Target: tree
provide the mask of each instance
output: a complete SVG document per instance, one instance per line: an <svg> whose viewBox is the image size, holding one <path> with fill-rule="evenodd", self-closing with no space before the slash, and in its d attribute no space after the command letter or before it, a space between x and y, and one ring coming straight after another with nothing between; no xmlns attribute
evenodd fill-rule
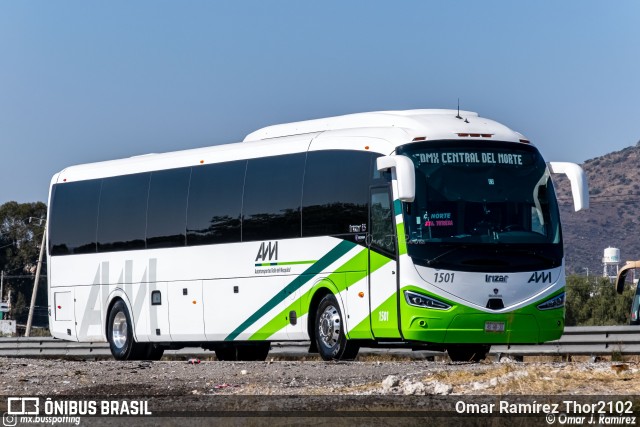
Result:
<svg viewBox="0 0 640 427"><path fill-rule="evenodd" d="M577 275L571 275L567 277L566 288L566 307L565 324L568 326L573 326L582 325L588 319L590 314L586 308L590 296L591 288L585 278Z"/></svg>
<svg viewBox="0 0 640 427"><path fill-rule="evenodd" d="M608 278L594 278L588 279L582 276L572 275L567 277L566 294L566 312L565 325L570 326L592 326L625 325L629 324L630 318L632 301L635 290L627 288L621 296L617 294L613 285Z"/></svg>
<svg viewBox="0 0 640 427"><path fill-rule="evenodd" d="M13 201L0 205L0 270L4 271L6 276L4 291L5 295L1 299L6 299L7 291L12 290L12 297L16 310L9 314L20 323L26 322L28 311L20 308L27 303L18 304L19 301L30 301L33 287L33 282L43 234L47 210L46 206L43 202L27 203L19 203ZM37 323L44 324L47 320L46 316L35 320ZM44 306L46 306L46 286L39 286L44 289ZM43 265L42 276L46 278L46 265ZM38 294L42 306L42 288Z"/></svg>

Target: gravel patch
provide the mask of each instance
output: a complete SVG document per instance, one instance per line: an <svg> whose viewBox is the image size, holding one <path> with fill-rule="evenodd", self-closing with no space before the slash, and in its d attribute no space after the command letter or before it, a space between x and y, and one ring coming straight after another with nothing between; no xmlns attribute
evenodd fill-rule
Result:
<svg viewBox="0 0 640 427"><path fill-rule="evenodd" d="M309 361L230 362L204 361L194 364L183 361L133 362L11 358L0 358L0 395L65 395L74 396L93 395L132 396L136 395L161 396L217 395L387 395L542 394L640 394L640 370L637 363L588 362L482 363L459 363L416 361L325 362Z"/></svg>

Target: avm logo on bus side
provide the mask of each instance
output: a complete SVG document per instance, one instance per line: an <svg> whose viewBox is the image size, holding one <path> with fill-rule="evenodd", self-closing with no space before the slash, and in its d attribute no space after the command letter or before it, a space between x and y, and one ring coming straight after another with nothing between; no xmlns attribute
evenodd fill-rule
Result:
<svg viewBox="0 0 640 427"><path fill-rule="evenodd" d="M552 281L551 272L533 272L527 283L535 282L536 283L551 283Z"/></svg>
<svg viewBox="0 0 640 427"><path fill-rule="evenodd" d="M255 259L256 263L259 260L264 261L268 258L269 261L276 260L278 259L278 242L262 242Z"/></svg>

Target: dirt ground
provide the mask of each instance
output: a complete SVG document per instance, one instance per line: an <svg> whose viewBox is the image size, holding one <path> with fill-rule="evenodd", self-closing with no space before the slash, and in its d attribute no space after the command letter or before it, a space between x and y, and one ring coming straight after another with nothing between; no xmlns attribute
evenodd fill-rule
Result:
<svg viewBox="0 0 640 427"><path fill-rule="evenodd" d="M411 360L338 362L273 360L262 362L231 362L203 361L194 364L183 360L151 362L83 361L47 359L0 358L0 393L4 396L39 396L57 401L72 400L147 400L155 417L160 414L172 416L152 420L148 418L132 418L128 425L199 425L194 417L202 421L202 425L211 425L212 417L225 425L263 425L267 419L274 425L426 425L422 414L429 413L430 424L441 425L485 425L478 417L449 418L459 402L485 403L505 399L528 402L546 399L561 402L569 396L602 400L608 398L633 400L634 412L640 409L640 362L505 362L453 363L442 361ZM123 419L93 418L90 425L121 425ZM378 412L375 418L358 418L362 410ZM521 424L511 419L509 426L531 425L531 419L523 419ZM190 416L186 424L175 417ZM6 410L5 399L1 399L0 410ZM256 411L263 411L264 417L256 417ZM401 413L409 418L394 416Z"/></svg>
<svg viewBox="0 0 640 427"><path fill-rule="evenodd" d="M0 395L69 395L76 396L89 394L122 395L188 395L213 394L274 395L361 395L390 394L412 395L519 394L593 394L597 395L640 394L640 362L532 362L458 363L403 360L399 361L332 362L308 361L225 362L203 361L194 364L184 361L133 362L11 358L0 358Z"/></svg>

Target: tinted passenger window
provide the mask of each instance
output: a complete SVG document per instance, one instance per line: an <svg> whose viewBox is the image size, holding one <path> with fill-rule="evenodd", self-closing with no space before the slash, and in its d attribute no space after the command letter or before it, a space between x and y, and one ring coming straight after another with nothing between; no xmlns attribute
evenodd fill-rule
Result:
<svg viewBox="0 0 640 427"><path fill-rule="evenodd" d="M247 161L232 162L194 167L192 171L191 182L189 191L187 229L187 245L194 245L239 242L241 238L241 216L243 188Z"/></svg>
<svg viewBox="0 0 640 427"><path fill-rule="evenodd" d="M181 246L185 245L188 188L191 170L190 168L183 168L155 172L151 173L147 213L146 243L148 249Z"/></svg>
<svg viewBox="0 0 640 427"><path fill-rule="evenodd" d="M306 153L300 153L291 155L252 159L248 161L243 208L242 241L250 241L300 237L300 210L302 183Z"/></svg>
<svg viewBox="0 0 640 427"><path fill-rule="evenodd" d="M144 249L145 245L146 211L149 186L149 173L144 173L107 178L103 179L98 222L98 252Z"/></svg>
<svg viewBox="0 0 640 427"><path fill-rule="evenodd" d="M56 255L91 253L96 252L96 231L98 216L98 206L100 194L100 180L74 182L54 185L52 190L51 211L49 221L49 254Z"/></svg>
<svg viewBox="0 0 640 427"><path fill-rule="evenodd" d="M338 150L326 151L310 152L308 155L303 194L302 223L302 237L325 235L337 235L350 233L353 228L349 227L367 225L369 188L371 172L372 153Z"/></svg>

